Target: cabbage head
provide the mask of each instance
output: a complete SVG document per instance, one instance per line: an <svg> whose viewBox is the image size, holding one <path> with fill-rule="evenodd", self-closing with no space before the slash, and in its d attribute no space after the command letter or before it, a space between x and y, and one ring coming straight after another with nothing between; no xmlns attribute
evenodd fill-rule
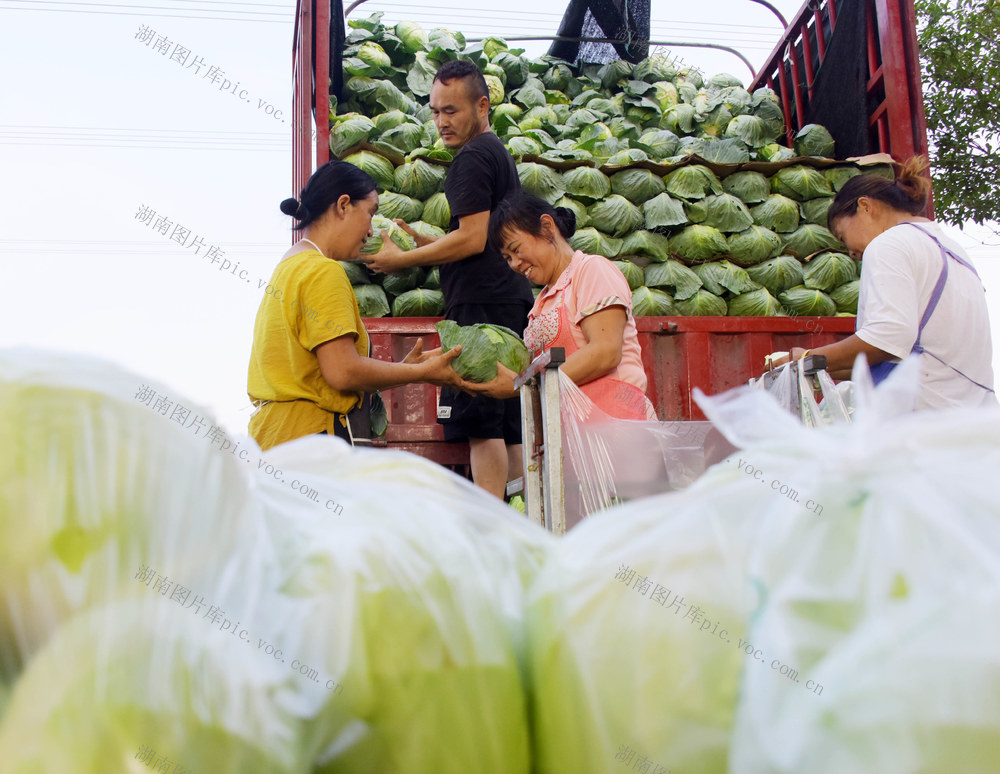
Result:
<svg viewBox="0 0 1000 774"><path fill-rule="evenodd" d="M752 208L751 213L753 217L754 223L779 233L789 233L795 231L799 225L800 216L799 205L793 200L779 194L771 194L763 202Z"/></svg>
<svg viewBox="0 0 1000 774"><path fill-rule="evenodd" d="M550 204L554 204L566 193L561 174L556 169L540 164L527 162L523 162L516 165L519 179L524 190L541 198Z"/></svg>
<svg viewBox="0 0 1000 774"><path fill-rule="evenodd" d="M494 75L487 74L483 76L486 81L489 95L490 106L497 106L503 102L505 93L504 85L500 78Z"/></svg>
<svg viewBox="0 0 1000 774"><path fill-rule="evenodd" d="M728 73L719 73L710 77L706 84L706 88L713 90L721 90L730 87L738 87L742 88L743 84L742 80ZM749 104L749 95L747 95L747 100Z"/></svg>
<svg viewBox="0 0 1000 774"><path fill-rule="evenodd" d="M533 139L526 136L519 135L508 138L507 145L508 150L515 159L519 160L526 155L540 155L543 151L540 145Z"/></svg>
<svg viewBox="0 0 1000 774"><path fill-rule="evenodd" d="M401 151L404 155L418 148L423 144L424 136L424 129L419 123L405 122L383 133L378 139L383 142Z"/></svg>
<svg viewBox="0 0 1000 774"><path fill-rule="evenodd" d="M438 317L444 313L444 294L439 290L416 288L404 292L395 298L392 309L394 317Z"/></svg>
<svg viewBox="0 0 1000 774"><path fill-rule="evenodd" d="M666 193L662 193L645 202L641 207L644 217L646 230L663 230L682 225L686 225L689 221L684 209L683 204Z"/></svg>
<svg viewBox="0 0 1000 774"><path fill-rule="evenodd" d="M665 129L660 129L647 132L640 137L639 142L643 145L651 149L654 158L660 159L664 159L675 154L679 141L677 135L670 131Z"/></svg>
<svg viewBox="0 0 1000 774"><path fill-rule="evenodd" d="M751 171L742 171L731 174L722 180L721 184L724 191L741 199L745 204L752 205L760 203L766 200L770 194L770 185L768 180L762 173Z"/></svg>
<svg viewBox="0 0 1000 774"><path fill-rule="evenodd" d="M725 237L719 230L709 226L697 225L691 225L670 239L670 252L686 263L701 263L728 253L728 246Z"/></svg>
<svg viewBox="0 0 1000 774"><path fill-rule="evenodd" d="M724 193L708 197L703 200L705 207L705 216L700 222L724 232L740 232L750 227L753 223L753 219L745 204L738 198L732 195Z"/></svg>
<svg viewBox="0 0 1000 774"><path fill-rule="evenodd" d="M582 203L566 195L554 204L555 208L563 207L572 211L575 217L575 226L577 229L585 227L589 225L587 210L586 206Z"/></svg>
<svg viewBox="0 0 1000 774"><path fill-rule="evenodd" d="M825 178L835 192L839 192L845 183L850 179L861 174L861 170L852 165L850 166L835 166L824 169L822 173Z"/></svg>
<svg viewBox="0 0 1000 774"><path fill-rule="evenodd" d="M728 312L727 304L722 298L704 289L700 289L689 298L676 301L675 305L678 313L685 316L726 316Z"/></svg>
<svg viewBox="0 0 1000 774"><path fill-rule="evenodd" d="M423 203L417 199L401 194L388 191L380 194L378 213L383 217L391 220L400 219L406 222L418 220L421 216L423 209Z"/></svg>
<svg viewBox="0 0 1000 774"><path fill-rule="evenodd" d="M592 226L615 237L619 237L641 228L644 222L644 218L639 208L620 195L613 194L606 199L591 206L588 210L589 219Z"/></svg>
<svg viewBox="0 0 1000 774"><path fill-rule="evenodd" d="M766 288L761 288L736 296L728 301L728 316L751 316L755 317L774 316L786 316L778 300L774 298Z"/></svg>
<svg viewBox="0 0 1000 774"><path fill-rule="evenodd" d="M401 40L406 51L412 54L415 54L420 51L425 51L429 50L429 45L427 33L420 25L414 22L400 22L395 27L394 31L396 36Z"/></svg>
<svg viewBox="0 0 1000 774"><path fill-rule="evenodd" d="M435 193L441 191L446 173L446 168L436 164L431 164L419 158L396 167L394 174L394 189L401 194L419 200L423 202Z"/></svg>
<svg viewBox="0 0 1000 774"><path fill-rule="evenodd" d="M443 192L439 192L430 197L424 204L421 220L429 224L445 230L449 229L451 216L450 211L450 207L446 196Z"/></svg>
<svg viewBox="0 0 1000 774"><path fill-rule="evenodd" d="M780 134L780 130L776 130L774 125L755 115L745 114L734 117L728 124L725 131L725 137L741 140L750 148L759 148L775 141Z"/></svg>
<svg viewBox="0 0 1000 774"><path fill-rule="evenodd" d="M817 124L807 124L801 128L795 136L793 143L795 152L800 156L815 156L827 158L833 158L835 151L835 143L832 136L826 128Z"/></svg>
<svg viewBox="0 0 1000 774"><path fill-rule="evenodd" d="M789 160L796 157L791 149L776 143L771 143L760 148L758 148L756 152L759 158L774 163Z"/></svg>
<svg viewBox="0 0 1000 774"><path fill-rule="evenodd" d="M670 106L663 113L658 124L658 128L665 129L680 135L689 135L695 131L697 115L695 108L689 104L678 103Z"/></svg>
<svg viewBox="0 0 1000 774"><path fill-rule="evenodd" d="M664 316L672 316L678 314L670 295L662 291L642 286L632 292L632 312L635 317Z"/></svg>
<svg viewBox="0 0 1000 774"><path fill-rule="evenodd" d="M607 163L610 166L625 166L642 161L648 161L649 157L643 150L635 148L625 148L615 152L608 158ZM605 144L616 142L617 138L612 138L612 140L607 141ZM595 147L595 156L601 148Z"/></svg>
<svg viewBox="0 0 1000 774"><path fill-rule="evenodd" d="M599 255L609 258L615 258L621 253L623 240L608 236L592 227L587 227L577 230L568 240L570 245L576 250L580 250L586 254Z"/></svg>
<svg viewBox="0 0 1000 774"><path fill-rule="evenodd" d="M664 179L667 192L676 197L688 200L700 199L712 193L718 194L723 192L722 186L715 174L706 166L693 164L678 168L666 175Z"/></svg>
<svg viewBox="0 0 1000 774"><path fill-rule="evenodd" d="M380 135L404 123L416 120L399 110L392 110L379 114L373 118L377 134Z"/></svg>
<svg viewBox="0 0 1000 774"><path fill-rule="evenodd" d="M502 326L481 323L469 326L460 326L452 320L442 320L436 324L442 347L446 352L456 345L462 345L462 352L452 363L453 370L466 380L479 383L492 381L497 375L497 362L501 363L516 373L520 373L531 363L530 353L519 336L513 331Z"/></svg>
<svg viewBox="0 0 1000 774"><path fill-rule="evenodd" d="M352 286L358 285L371 284L369 272L365 265L358 261L338 261L338 263L344 270Z"/></svg>
<svg viewBox="0 0 1000 774"><path fill-rule="evenodd" d="M781 252L782 240L777 234L761 226L754 225L743 231L727 236L728 252L731 260L738 265L745 267L749 267L775 257Z"/></svg>
<svg viewBox="0 0 1000 774"><path fill-rule="evenodd" d="M402 250L411 250L416 248L416 241L391 220L383 216L375 216L372 220L373 235L366 242L364 247L361 251L361 255L370 255L381 251L383 242L382 232L386 231L392 241Z"/></svg>
<svg viewBox="0 0 1000 774"><path fill-rule="evenodd" d="M649 287L662 289L669 288L673 291L673 297L675 301L684 300L692 297L702 286L702 281L696 273L686 266L675 260L669 260L663 263L653 263L645 267L644 274L644 284Z"/></svg>
<svg viewBox="0 0 1000 774"><path fill-rule="evenodd" d="M410 91L415 97L424 98L429 96L437 69L437 63L431 60L425 51L417 51L413 62L409 65L406 77L406 84Z"/></svg>
<svg viewBox="0 0 1000 774"><path fill-rule="evenodd" d="M779 299L784 308L796 316L833 316L836 312L836 305L829 296L821 291L807 288L803 286L796 286L780 294Z"/></svg>
<svg viewBox="0 0 1000 774"><path fill-rule="evenodd" d="M624 238L619 255L624 256L634 256L656 262L663 262L669 260L670 256L669 240L666 236L645 230L640 230L632 233ZM642 264L647 261L640 260L636 262Z"/></svg>
<svg viewBox="0 0 1000 774"><path fill-rule="evenodd" d="M418 266L410 266L385 275L382 280L382 286L388 297L394 297L400 295L421 285L425 277L425 270Z"/></svg>
<svg viewBox="0 0 1000 774"><path fill-rule="evenodd" d="M747 268L748 275L755 282L765 287L775 296L790 288L803 284L802 264L794 257L787 255L782 255Z"/></svg>
<svg viewBox="0 0 1000 774"><path fill-rule="evenodd" d="M706 290L721 297L728 292L732 294L743 294L757 289L761 286L752 281L746 270L726 260L705 263L693 266L692 270L699 276Z"/></svg>
<svg viewBox="0 0 1000 774"><path fill-rule="evenodd" d="M388 300L384 290L381 286L372 284L356 286L353 288L358 304L361 317L374 318L387 316L390 311Z"/></svg>
<svg viewBox="0 0 1000 774"><path fill-rule="evenodd" d="M621 272L625 278L630 288L633 291L644 284L644 274L643 270L633 262L626 260L617 260L612 262Z"/></svg>
<svg viewBox="0 0 1000 774"><path fill-rule="evenodd" d="M820 198L800 203L800 210L803 222L819 225L826 227L828 211L832 202L832 198Z"/></svg>
<svg viewBox="0 0 1000 774"><path fill-rule="evenodd" d="M830 296L836 305L837 313L857 315L859 292L860 284L859 280L854 280L841 285L830 292Z"/></svg>
<svg viewBox="0 0 1000 774"><path fill-rule="evenodd" d="M330 129L329 142L331 152L338 158L346 151L358 144L367 140L375 131L376 125L370 118L357 113L349 113L337 117Z"/></svg>
<svg viewBox="0 0 1000 774"><path fill-rule="evenodd" d="M637 168L619 171L611 175L611 187L613 192L624 197L634 204L639 205L656 196L665 192L665 185L661 177L646 169Z"/></svg>
<svg viewBox="0 0 1000 774"><path fill-rule="evenodd" d="M507 52L503 52L491 60L492 63L502 68L506 75L506 84L509 89L515 89L521 87L525 82L529 74L529 67L528 62L521 57Z"/></svg>
<svg viewBox="0 0 1000 774"><path fill-rule="evenodd" d="M811 224L803 224L793 233L786 235L783 247L783 251L801 259L825 249L840 249L844 247L829 230L822 226Z"/></svg>
<svg viewBox="0 0 1000 774"><path fill-rule="evenodd" d="M567 195L588 205L601 201L611 193L611 179L598 169L588 166L581 166L563 172L562 181Z"/></svg>
<svg viewBox="0 0 1000 774"><path fill-rule="evenodd" d="M800 202L816 198L833 196L834 192L822 173L814 168L802 165L796 165L781 169L772 176L771 181L772 191Z"/></svg>
<svg viewBox="0 0 1000 774"><path fill-rule="evenodd" d="M349 156L343 160L356 166L373 178L379 189L384 191L392 190L394 183L394 169L392 163L382 155L369 151L360 151Z"/></svg>
<svg viewBox="0 0 1000 774"><path fill-rule="evenodd" d="M422 288L432 290L440 290L440 277L439 266L432 266L428 272L421 286Z"/></svg>
<svg viewBox="0 0 1000 774"><path fill-rule="evenodd" d="M445 236L445 230L434 225L428 223L421 220L417 220L408 224L414 231L421 235L435 239Z"/></svg>
<svg viewBox="0 0 1000 774"><path fill-rule="evenodd" d="M849 256L842 253L826 251L817 255L807 262L803 270L804 284L807 288L829 292L842 285L858 279L857 266L854 260Z"/></svg>
<svg viewBox="0 0 1000 774"><path fill-rule="evenodd" d="M744 144L738 140L728 138L719 140L706 140L698 155L703 159L710 162L724 164L738 164L750 161L750 156Z"/></svg>

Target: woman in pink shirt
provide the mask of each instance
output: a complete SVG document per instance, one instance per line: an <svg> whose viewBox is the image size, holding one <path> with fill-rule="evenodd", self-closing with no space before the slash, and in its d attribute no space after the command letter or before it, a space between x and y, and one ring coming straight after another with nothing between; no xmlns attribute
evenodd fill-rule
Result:
<svg viewBox="0 0 1000 774"><path fill-rule="evenodd" d="M645 395L647 382L641 359L641 352L631 308L631 291L623 275L607 258L575 251L567 240L575 231L575 214L567 208L555 208L536 196L520 193L504 199L490 215L489 238L513 270L544 286L530 313L524 340L533 357L552 347L565 347L566 362L560 367L605 414L622 419L656 420L655 410ZM516 375L498 363L498 378L489 384L486 393L500 397L514 396L513 380Z"/></svg>

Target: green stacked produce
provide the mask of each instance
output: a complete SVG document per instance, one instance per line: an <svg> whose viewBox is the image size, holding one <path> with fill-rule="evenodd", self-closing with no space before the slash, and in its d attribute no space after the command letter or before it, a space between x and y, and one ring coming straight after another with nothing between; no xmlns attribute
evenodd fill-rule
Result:
<svg viewBox="0 0 1000 774"><path fill-rule="evenodd" d="M697 69L678 69L664 57L651 57L635 65L622 61L577 67L551 57L528 58L498 37L468 44L461 33L439 28L427 32L411 22L386 27L377 12L366 19L351 21L345 54L345 100L331 110L330 151L371 173L380 186L380 216L407 222L419 232L438 237L449 226L450 212L442 184L453 153L439 141L427 102L436 69L445 61L464 57L480 66L490 90L492 128L514 156L523 189L576 213L578 230L572 241L574 248L612 258L630 283L637 315L780 315L856 313L858 267L826 226L826 212L837 189L862 169L853 163L833 161L834 140L823 126L809 124L796 134L792 149L778 143L787 133L776 93L765 87L749 93L735 76L720 74L707 79ZM438 297L414 291L439 291L437 272L400 282L362 269L350 278L365 297L363 313L409 315L438 314ZM714 264L710 282L696 268ZM814 254L826 268L809 272ZM382 237L376 236L365 252L378 251ZM886 164L864 169L892 175ZM809 283L810 274L822 275L821 287ZM673 266L651 273L650 264Z"/></svg>

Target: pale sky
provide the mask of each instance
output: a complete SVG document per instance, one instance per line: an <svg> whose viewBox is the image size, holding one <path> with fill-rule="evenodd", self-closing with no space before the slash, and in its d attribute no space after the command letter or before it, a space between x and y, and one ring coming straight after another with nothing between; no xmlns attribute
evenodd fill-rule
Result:
<svg viewBox="0 0 1000 774"><path fill-rule="evenodd" d="M0 175L0 255L5 291L0 307L0 347L23 346L84 353L110 360L176 390L176 395L211 408L231 433L245 434L247 417L246 377L254 317L261 295L257 281L268 277L290 240L289 220L277 210L279 201L291 193L291 61L294 1L249 3L195 0L100 1L0 0ZM760 67L778 38L780 26L768 10L745 0L719 0L708 15L696 5L653 0L653 39L727 42ZM405 19L460 30L468 36L554 34L566 1L508 0L501 10L484 11L468 0L436 0L436 5L368 1L351 18L382 9L391 23ZM994 366L1000 369L1000 239L986 229L970 228L958 236L974 258L986 284L993 324ZM725 70L749 81L748 69L728 53L676 47L673 52L709 74ZM165 236L135 217L144 206L173 224ZM169 238L175 224L187 230L187 249ZM800 3L777 0L777 7L790 19ZM547 43L521 43L533 56L545 52ZM136 37L144 25L156 34L148 44ZM154 47L161 38L169 39L169 51L159 54ZM235 275L221 269L223 259L239 266ZM198 237L204 242L199 256L189 243ZM204 256L216 246L217 264Z"/></svg>

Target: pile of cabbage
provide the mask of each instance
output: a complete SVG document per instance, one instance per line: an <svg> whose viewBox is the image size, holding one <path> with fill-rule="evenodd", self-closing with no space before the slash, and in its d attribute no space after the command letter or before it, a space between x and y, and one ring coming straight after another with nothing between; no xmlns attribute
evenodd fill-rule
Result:
<svg viewBox="0 0 1000 774"><path fill-rule="evenodd" d="M451 219L442 184L453 153L440 142L427 102L435 71L447 59L466 58L481 67L490 92L492 127L515 158L522 187L555 205L572 209L578 218L573 247L613 259L631 285L635 315L736 315L747 316L856 314L859 268L826 226L826 212L837 190L862 169L850 162L834 162L835 143L825 127L810 124L798 132L790 149L777 142L787 134L777 94L765 87L749 93L738 78L724 73L706 79L697 69L678 69L663 57L578 67L548 56L531 59L496 36L468 44L462 34L438 27L428 32L410 21L386 27L379 13L351 22L344 57L345 99L331 110L330 152L366 170L380 184L380 216L405 221L421 234L441 236ZM437 270L413 269L383 278L356 264L349 272L364 316L423 316L440 314L443 304ZM875 164L865 170L891 175L889 167ZM375 252L382 243L378 235L365 251Z"/></svg>

